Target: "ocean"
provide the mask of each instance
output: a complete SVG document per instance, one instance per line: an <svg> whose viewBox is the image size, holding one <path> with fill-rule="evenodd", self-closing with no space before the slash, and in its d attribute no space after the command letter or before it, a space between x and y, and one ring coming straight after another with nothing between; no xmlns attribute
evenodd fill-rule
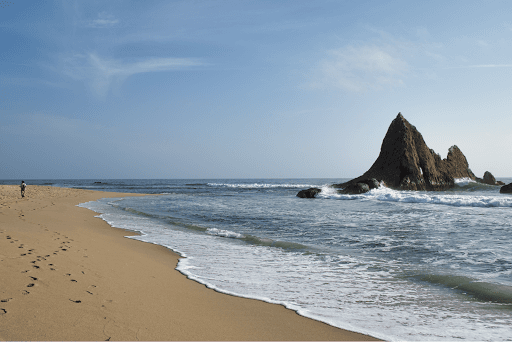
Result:
<svg viewBox="0 0 512 342"><path fill-rule="evenodd" d="M512 195L499 194L499 187L479 184L467 179L458 180L456 188L442 192L397 191L382 187L361 195L339 195L326 185L350 180L345 179L194 179L190 180L48 180L26 181L28 185L35 184L108 191L161 194L157 196L110 198L79 205L94 211L111 226L141 232L129 238L165 246L182 255L177 269L188 277L220 292L281 304L301 315L339 327L391 341L512 341ZM297 191L320 186L324 191L315 199L296 198ZM501 178L507 185L512 179Z"/></svg>

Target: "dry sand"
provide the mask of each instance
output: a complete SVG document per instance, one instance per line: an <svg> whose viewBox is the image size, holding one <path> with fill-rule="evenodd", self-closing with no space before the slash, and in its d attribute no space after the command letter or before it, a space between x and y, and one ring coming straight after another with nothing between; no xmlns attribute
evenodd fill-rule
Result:
<svg viewBox="0 0 512 342"><path fill-rule="evenodd" d="M135 195L28 185L25 198L21 199L19 185L2 185L0 189L0 340L375 340L370 337L336 328L301 316L283 306L221 294L187 278L175 269L179 256L166 248L122 237L134 233L111 227L101 219L93 217L97 214L75 205L105 197L121 197Z"/></svg>

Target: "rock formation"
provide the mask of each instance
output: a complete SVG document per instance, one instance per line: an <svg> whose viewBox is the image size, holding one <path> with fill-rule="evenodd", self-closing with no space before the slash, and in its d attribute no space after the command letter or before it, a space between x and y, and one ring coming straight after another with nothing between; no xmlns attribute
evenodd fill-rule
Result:
<svg viewBox="0 0 512 342"><path fill-rule="evenodd" d="M399 113L389 127L382 144L380 154L370 169L361 176L345 183L333 185L335 187L344 188L367 179L375 178L379 181L383 181L388 187L404 190L444 190L454 186L454 178L462 178L466 177L475 180L475 176L471 170L465 157L457 146L450 147L447 158L443 159L427 146L418 130L413 126Z"/></svg>
<svg viewBox="0 0 512 342"><path fill-rule="evenodd" d="M494 176L488 171L487 170L484 174L483 179L480 181L483 183L491 185L498 185L498 184ZM476 180L479 181L479 179Z"/></svg>
<svg viewBox="0 0 512 342"><path fill-rule="evenodd" d="M443 159L426 145L420 132L405 119L399 112L397 116L392 122L382 142L380 154L370 169L361 176L344 183L331 185L335 188L340 188L339 193L346 193L355 194L369 191L372 187L372 183L377 185L383 181L387 187L403 190L424 190L439 191L454 187L454 178L469 178L476 181L475 175L470 169L466 158L457 146L450 147L447 157Z"/></svg>
<svg viewBox="0 0 512 342"><path fill-rule="evenodd" d="M315 198L316 195L321 192L321 189L317 188L309 188L311 189L303 190L299 191L299 193L295 196L302 198Z"/></svg>
<svg viewBox="0 0 512 342"><path fill-rule="evenodd" d="M512 183L510 183L510 184L502 186L500 189L500 193L512 193Z"/></svg>
<svg viewBox="0 0 512 342"><path fill-rule="evenodd" d="M370 179L366 179L359 182L355 183L349 185L343 189L338 191L339 193L346 194L358 194L367 192L372 189L377 188L380 186L379 182L374 178ZM337 187L334 184L333 187Z"/></svg>

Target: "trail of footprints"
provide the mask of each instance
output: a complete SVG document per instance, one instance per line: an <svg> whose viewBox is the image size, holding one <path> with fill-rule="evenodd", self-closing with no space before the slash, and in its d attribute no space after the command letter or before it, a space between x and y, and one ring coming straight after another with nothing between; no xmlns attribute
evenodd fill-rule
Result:
<svg viewBox="0 0 512 342"><path fill-rule="evenodd" d="M57 271L56 265L51 262L51 258L63 252L67 252L72 248L71 243L73 240L66 236L62 235L58 232L54 232L54 240L58 243L58 247L51 254L35 255L37 251L33 248L29 249L22 243L18 240L9 235L5 235L5 239L9 240L10 243L19 243L18 248L24 253L20 253L20 257L24 258L28 257L32 259L28 263L28 269L23 269L20 273L28 273L43 268L47 268L52 271ZM29 295L31 290L37 286L39 281L41 281L37 276L28 275L26 288L20 291L23 296ZM14 300L14 298L0 298L0 313L0 317L8 313L7 309L1 306L1 304ZM70 278L69 280L71 284L79 282L74 278L71 273L65 273L64 276ZM86 291L87 295L95 295L90 290L96 289L96 285L90 285ZM69 298L69 301L79 304L82 303L82 299L73 298ZM82 275L86 273L81 270ZM0 231L2 235L5 231ZM44 228L46 232L49 229Z"/></svg>

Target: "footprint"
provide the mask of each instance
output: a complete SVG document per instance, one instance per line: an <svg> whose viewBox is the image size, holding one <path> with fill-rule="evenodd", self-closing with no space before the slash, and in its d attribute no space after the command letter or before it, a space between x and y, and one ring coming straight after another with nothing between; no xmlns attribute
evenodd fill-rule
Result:
<svg viewBox="0 0 512 342"><path fill-rule="evenodd" d="M31 279L35 281L39 280L38 279L38 278L31 276L30 277Z"/></svg>
<svg viewBox="0 0 512 342"><path fill-rule="evenodd" d="M77 282L77 280L71 279L72 282Z"/></svg>
<svg viewBox="0 0 512 342"><path fill-rule="evenodd" d="M36 265L32 266L37 269L41 268L40 267Z"/></svg>
<svg viewBox="0 0 512 342"><path fill-rule="evenodd" d="M88 293L92 295L93 295L93 293L89 291L85 291Z"/></svg>
<svg viewBox="0 0 512 342"><path fill-rule="evenodd" d="M7 311L5 309L1 308L0 309L0 315L3 315L7 313Z"/></svg>
<svg viewBox="0 0 512 342"><path fill-rule="evenodd" d="M4 299L0 300L0 302L8 302L14 298L6 298L8 299Z"/></svg>
<svg viewBox="0 0 512 342"><path fill-rule="evenodd" d="M31 292L26 291L25 289L22 293L23 295L27 295Z"/></svg>
<svg viewBox="0 0 512 342"><path fill-rule="evenodd" d="M33 283L30 284L26 286L28 287L32 287L36 285Z"/></svg>
<svg viewBox="0 0 512 342"><path fill-rule="evenodd" d="M75 303L81 303L81 300L75 300L77 301L70 299L69 300Z"/></svg>

